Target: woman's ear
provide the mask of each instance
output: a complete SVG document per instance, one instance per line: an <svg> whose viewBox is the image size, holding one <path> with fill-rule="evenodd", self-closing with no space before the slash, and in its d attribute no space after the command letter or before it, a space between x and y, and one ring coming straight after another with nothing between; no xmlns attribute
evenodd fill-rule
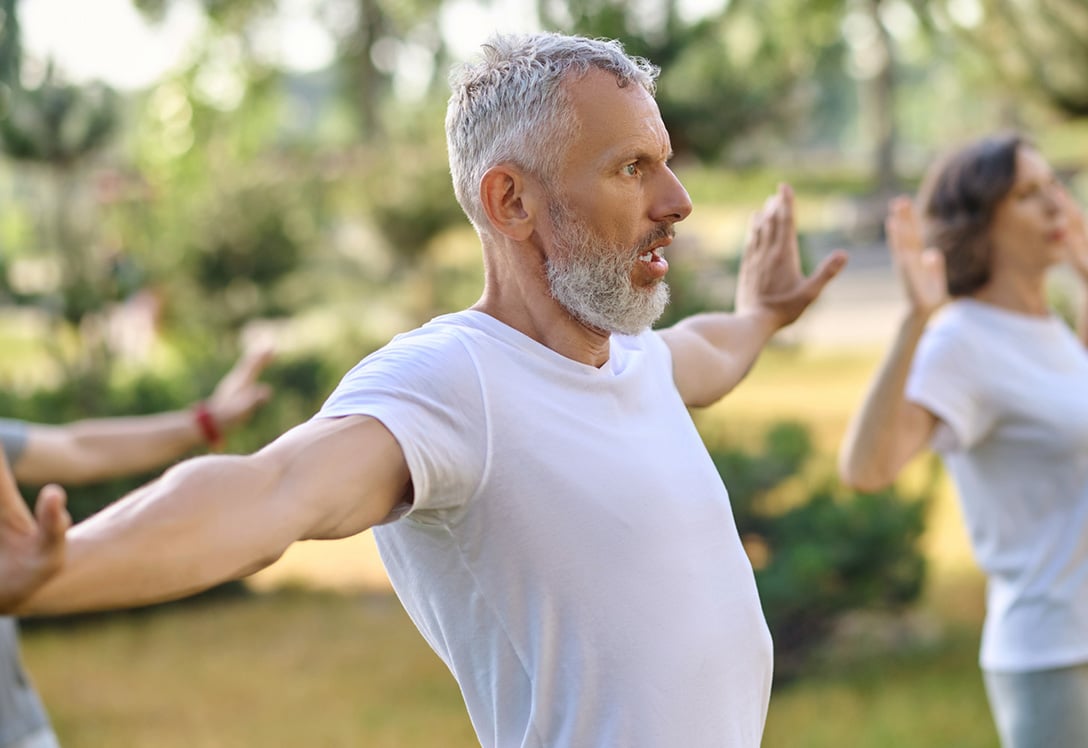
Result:
<svg viewBox="0 0 1088 748"><path fill-rule="evenodd" d="M494 230L515 241L523 241L529 238L535 230L536 205L534 185L536 181L529 178L518 168L507 164L500 164L487 170L482 178L480 188L480 199L485 212Z"/></svg>

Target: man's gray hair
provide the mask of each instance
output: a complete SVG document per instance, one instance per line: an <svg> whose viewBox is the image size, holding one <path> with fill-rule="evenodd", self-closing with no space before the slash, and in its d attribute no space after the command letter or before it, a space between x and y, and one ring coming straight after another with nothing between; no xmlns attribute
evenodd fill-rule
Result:
<svg viewBox="0 0 1088 748"><path fill-rule="evenodd" d="M483 59L457 68L450 74L451 95L446 116L446 132L451 174L457 200L479 232L489 225L480 200L479 187L485 171L498 164L510 163L549 181L578 125L574 117L570 98L562 84L569 75L582 76L594 68L614 74L620 87L636 82L653 95L659 68L644 59L627 55L619 41L570 36L553 33L496 35L483 45Z"/></svg>

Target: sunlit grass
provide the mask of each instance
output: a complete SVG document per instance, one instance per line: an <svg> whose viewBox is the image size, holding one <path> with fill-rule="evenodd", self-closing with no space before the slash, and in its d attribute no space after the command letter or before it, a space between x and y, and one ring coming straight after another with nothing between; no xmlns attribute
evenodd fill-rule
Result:
<svg viewBox="0 0 1088 748"><path fill-rule="evenodd" d="M974 629L955 628L936 644L926 647L906 646L902 651L822 663L819 674L777 688L772 697L763 748L928 748L932 746L954 746L958 748L998 748L983 687L976 663L977 635Z"/></svg>
<svg viewBox="0 0 1088 748"><path fill-rule="evenodd" d="M33 629L24 636L26 661L51 712L63 744L69 748L112 748L116 746L152 746L164 748L247 748L253 746L467 747L477 745L456 686L444 665L430 651L391 594L336 594L285 590L279 592L86 623L74 627ZM996 746L975 661L977 627L959 624L922 643L908 635L900 650L864 645L823 658L803 679L777 686L772 698L763 748L918 748L938 745L977 748Z"/></svg>
<svg viewBox="0 0 1088 748"><path fill-rule="evenodd" d="M24 635L25 659L50 710L62 744L71 748L114 748L121 746L169 748L280 746L477 746L455 683L444 666L423 642L395 598L388 594L351 596L287 591L97 621L58 629L32 630Z"/></svg>

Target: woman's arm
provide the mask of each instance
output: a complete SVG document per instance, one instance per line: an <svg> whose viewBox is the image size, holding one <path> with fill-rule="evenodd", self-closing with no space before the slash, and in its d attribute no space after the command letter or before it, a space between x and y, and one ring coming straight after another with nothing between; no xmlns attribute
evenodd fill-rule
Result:
<svg viewBox="0 0 1088 748"><path fill-rule="evenodd" d="M919 224L910 199L901 197L893 201L886 228L894 265L905 289L908 301L908 311L902 320L892 345L885 356L861 406L849 424L839 456L839 471L843 482L862 490L878 490L892 483L906 463L926 445L937 423L936 417L922 407L906 400L905 389L915 351L932 313L947 300L946 280L942 255L934 249L924 249Z"/></svg>
<svg viewBox="0 0 1088 748"><path fill-rule="evenodd" d="M884 358L859 410L849 424L839 456L839 471L843 482L858 490L877 491L890 485L907 462L927 444L936 424L936 418L925 409L906 400L904 394L913 356L927 321L924 316L909 313L901 322L893 344Z"/></svg>

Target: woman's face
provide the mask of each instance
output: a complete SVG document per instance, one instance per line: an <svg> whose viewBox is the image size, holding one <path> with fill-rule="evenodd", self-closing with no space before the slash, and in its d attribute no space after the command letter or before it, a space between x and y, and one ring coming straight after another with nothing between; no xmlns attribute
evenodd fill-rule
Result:
<svg viewBox="0 0 1088 748"><path fill-rule="evenodd" d="M1006 271L1036 275L1061 260L1065 242L1066 220L1059 197L1060 186L1047 162L1035 149L1022 145L1017 151L1015 180L1010 191L998 204L994 212L990 233L993 249L993 269L994 273Z"/></svg>

